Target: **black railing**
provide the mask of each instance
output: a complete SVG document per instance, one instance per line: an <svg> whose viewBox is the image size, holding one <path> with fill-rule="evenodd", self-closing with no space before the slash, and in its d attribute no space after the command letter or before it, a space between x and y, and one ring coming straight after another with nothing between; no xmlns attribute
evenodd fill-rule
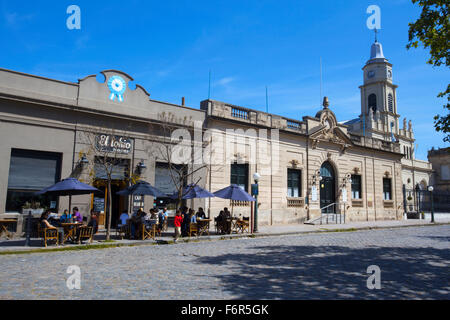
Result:
<svg viewBox="0 0 450 320"><path fill-rule="evenodd" d="M403 185L404 207L405 212L431 212L432 201L431 200L431 196L433 196L433 206L434 212L450 212L450 192L439 191L435 191L431 192L427 190L408 189Z"/></svg>

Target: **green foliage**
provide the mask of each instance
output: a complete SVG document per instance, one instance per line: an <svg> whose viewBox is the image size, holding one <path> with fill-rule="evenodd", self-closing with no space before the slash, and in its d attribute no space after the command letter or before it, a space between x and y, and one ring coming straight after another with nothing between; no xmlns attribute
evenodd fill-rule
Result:
<svg viewBox="0 0 450 320"><path fill-rule="evenodd" d="M444 65L449 68L450 62L450 2L447 0L412 0L413 5L417 3L422 9L421 15L417 21L409 24L409 42L406 49L414 48L418 48L420 42L425 49L429 49L430 53L430 57L427 63L436 66ZM436 131L446 134L444 141L450 142L450 83L445 92L439 93L438 97L447 97L447 104L444 105L444 115L436 115L434 118Z"/></svg>

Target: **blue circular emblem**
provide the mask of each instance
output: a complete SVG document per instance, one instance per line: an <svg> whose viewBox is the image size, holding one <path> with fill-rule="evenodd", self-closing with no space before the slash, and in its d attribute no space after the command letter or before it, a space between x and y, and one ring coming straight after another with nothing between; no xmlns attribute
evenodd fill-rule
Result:
<svg viewBox="0 0 450 320"><path fill-rule="evenodd" d="M119 102L123 102L123 95L126 90L126 83L124 79L122 77L118 76L113 76L109 79L108 83L108 87L111 93L111 94L109 98L110 100L114 101L116 96L117 96Z"/></svg>

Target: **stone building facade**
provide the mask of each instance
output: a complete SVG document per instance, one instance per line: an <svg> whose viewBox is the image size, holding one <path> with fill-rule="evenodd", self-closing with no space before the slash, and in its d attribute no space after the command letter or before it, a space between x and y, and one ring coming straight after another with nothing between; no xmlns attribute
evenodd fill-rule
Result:
<svg viewBox="0 0 450 320"><path fill-rule="evenodd" d="M350 121L339 122L327 97L322 108L301 119L292 119L214 100L202 101L199 109L152 100L148 92L140 85L132 86L133 79L122 71L108 70L74 82L64 82L8 70L0 69L0 146L0 216L19 216L24 202L35 200L35 192L71 175L106 192L105 170L102 166L102 158L114 163L112 191L113 221L124 211L132 211L141 206L147 208L169 204L169 199L119 197L116 192L138 179L146 180L168 194L174 192L174 181L171 177L170 165L185 165L187 172L184 183L196 183L212 192L232 184L238 184L250 193L254 172L260 173L258 203L259 225L268 225L302 223L316 219L323 213L345 214L346 221L365 221L402 218L404 208L402 188L412 178L412 184L423 180L428 185L431 168L428 163L414 159L414 138L411 124L399 128L395 87L392 83L392 67L383 56L380 44L374 43L371 58L364 68L364 84L361 88L361 117ZM191 207L203 206L211 217L216 216L223 207L232 207L235 215L250 216L252 204L214 198L190 200L185 204ZM91 210L105 211L105 199L94 195L72 197L72 207L78 206L85 215ZM60 212L70 205L67 197L40 199L45 206ZM164 148L168 144L173 155L179 156L178 145L184 156L176 163L164 156Z"/></svg>
<svg viewBox="0 0 450 320"><path fill-rule="evenodd" d="M450 192L450 147L445 148L435 149L434 148L428 151L428 159L431 164L433 169L433 173L431 183L435 191L440 192Z"/></svg>

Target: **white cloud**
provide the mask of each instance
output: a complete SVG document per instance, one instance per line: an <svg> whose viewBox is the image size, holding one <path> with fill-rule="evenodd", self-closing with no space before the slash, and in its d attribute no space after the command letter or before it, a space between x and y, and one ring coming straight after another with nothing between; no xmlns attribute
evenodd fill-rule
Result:
<svg viewBox="0 0 450 320"><path fill-rule="evenodd" d="M221 79L216 82L215 84L218 85L224 86L234 81L236 79L232 77L225 77Z"/></svg>

